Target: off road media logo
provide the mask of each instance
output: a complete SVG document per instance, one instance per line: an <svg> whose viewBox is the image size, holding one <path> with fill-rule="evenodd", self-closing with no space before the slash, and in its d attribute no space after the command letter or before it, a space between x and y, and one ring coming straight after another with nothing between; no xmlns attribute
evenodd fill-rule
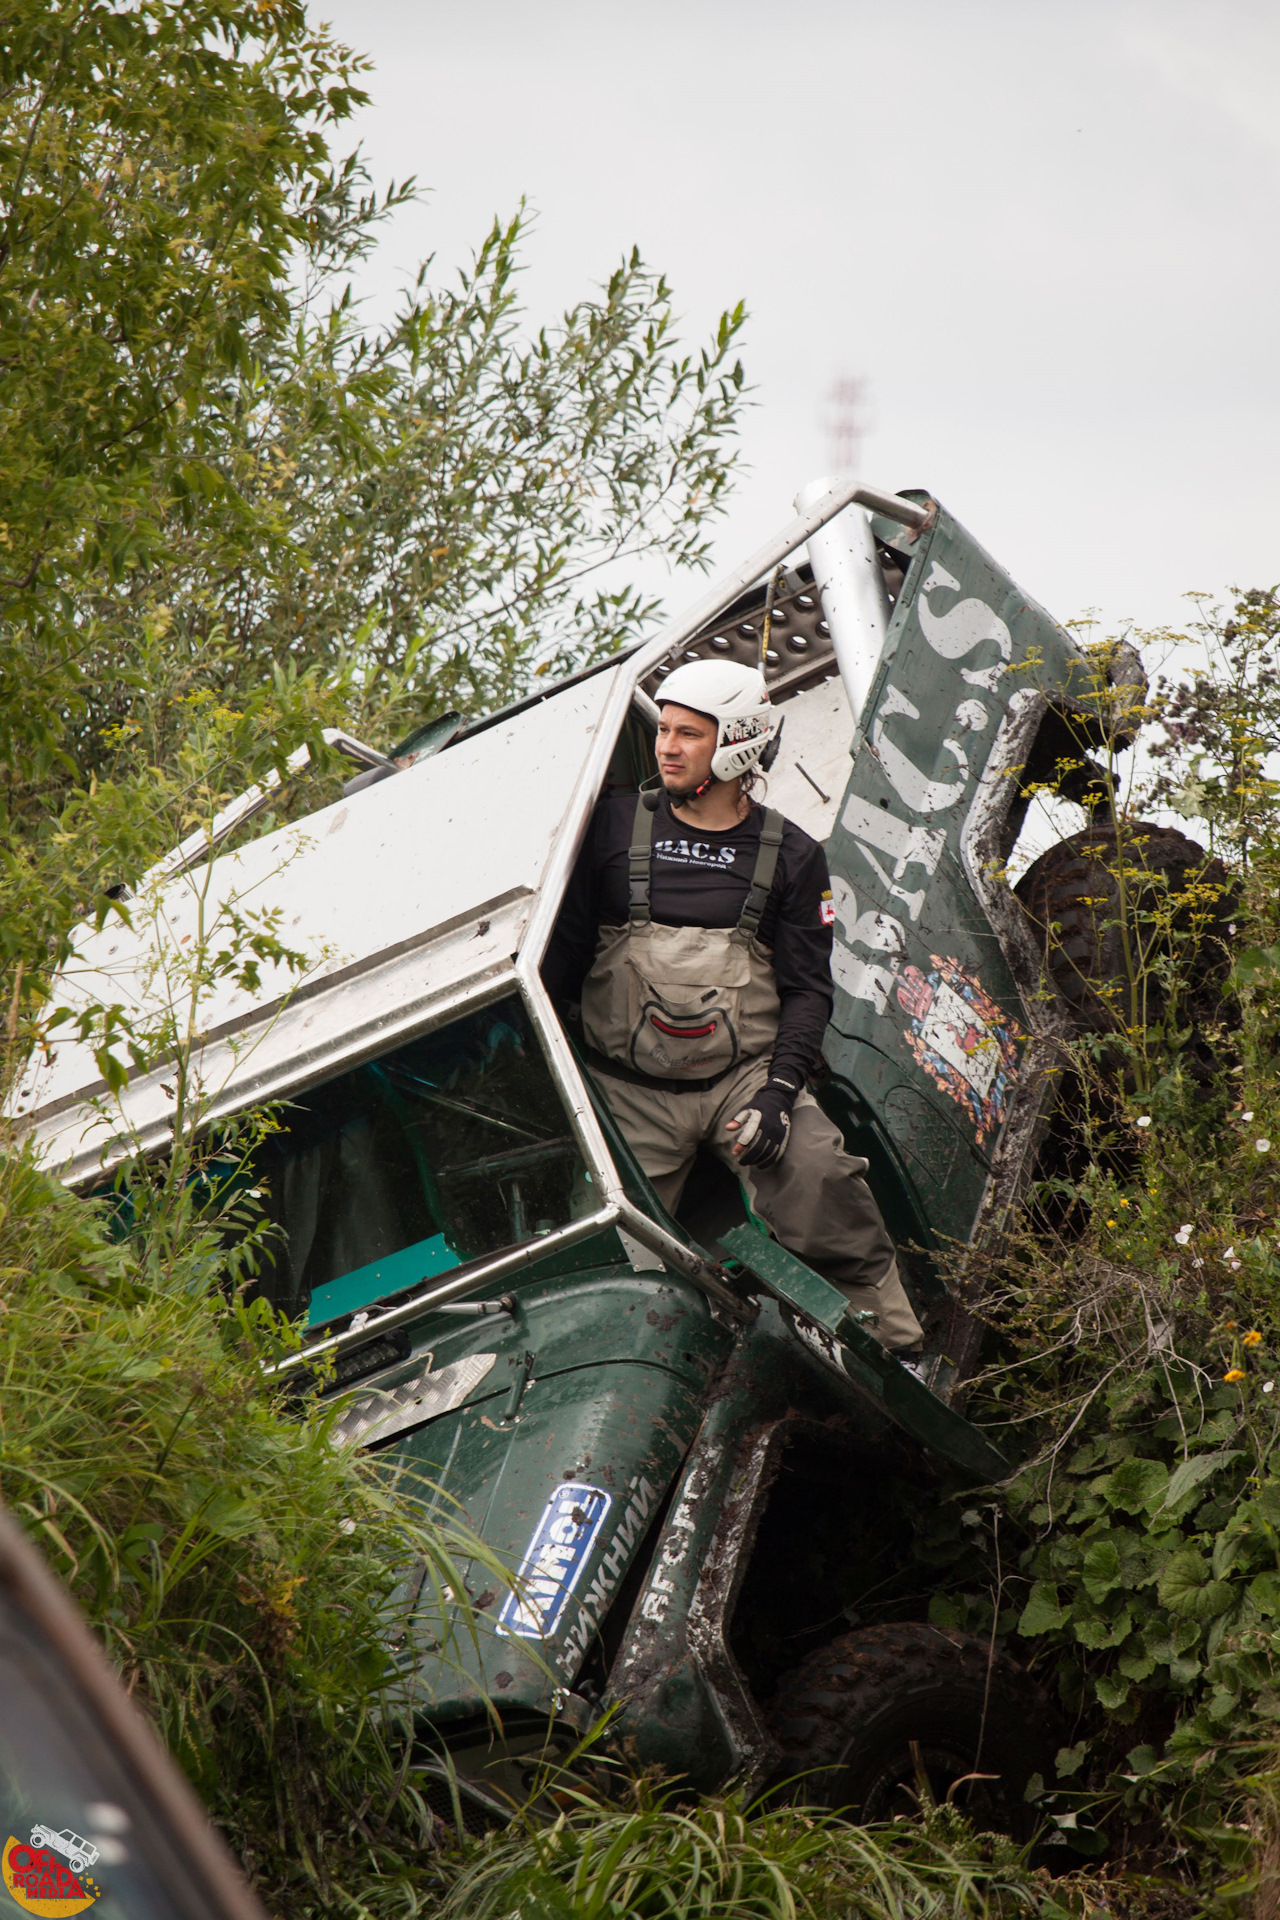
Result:
<svg viewBox="0 0 1280 1920"><path fill-rule="evenodd" d="M17 1904L28 1912L56 1920L83 1912L99 1898L103 1890L85 1870L97 1861L100 1849L69 1830L56 1830L39 1825L33 1827L30 1842L25 1844L11 1834L5 1842L0 1870L6 1888Z"/></svg>

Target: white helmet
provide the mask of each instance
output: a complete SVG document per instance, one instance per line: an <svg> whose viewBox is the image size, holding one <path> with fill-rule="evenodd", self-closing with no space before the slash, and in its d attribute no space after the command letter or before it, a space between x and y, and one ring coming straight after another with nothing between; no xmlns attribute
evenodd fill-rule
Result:
<svg viewBox="0 0 1280 1920"><path fill-rule="evenodd" d="M728 781L747 772L762 760L778 728L780 717L771 705L764 677L760 670L728 661L698 660L677 667L662 683L656 693L657 703L674 702L717 722L718 735L710 772L715 780Z"/></svg>

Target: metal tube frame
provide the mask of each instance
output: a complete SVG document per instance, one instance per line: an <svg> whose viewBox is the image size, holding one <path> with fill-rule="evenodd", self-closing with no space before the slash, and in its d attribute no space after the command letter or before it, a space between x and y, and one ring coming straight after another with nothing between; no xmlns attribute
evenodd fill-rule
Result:
<svg viewBox="0 0 1280 1920"><path fill-rule="evenodd" d="M267 1376L281 1376L328 1355L336 1355L404 1326L437 1306L486 1283L533 1264L617 1223L619 1210L610 1204L564 1227L490 1259L467 1263L452 1280L344 1331L311 1344L262 1369Z"/></svg>

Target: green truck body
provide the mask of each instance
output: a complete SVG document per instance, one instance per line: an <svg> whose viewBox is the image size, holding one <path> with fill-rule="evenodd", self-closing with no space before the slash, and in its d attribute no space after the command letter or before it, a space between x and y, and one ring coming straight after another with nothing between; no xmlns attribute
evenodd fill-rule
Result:
<svg viewBox="0 0 1280 1920"><path fill-rule="evenodd" d="M467 1580L478 1627L441 1648L419 1570L407 1569L393 1611L407 1703L478 1807L518 1790L547 1738L579 1735L607 1705L632 1753L701 1788L767 1779L778 1760L761 1703L790 1658L851 1615L896 1548L891 1515L957 1484L999 1481L1009 1464L947 1399L955 1365L922 1376L883 1351L837 1291L766 1237L727 1178L695 1178L678 1219L668 1218L629 1155L539 984L538 963L594 798L648 776L654 694L671 663L692 656L759 657L766 596L770 623L766 672L785 714L780 804L826 841L836 910L835 1003L818 1094L870 1175L940 1349L961 1364L973 1338L930 1254L954 1243L974 1247L1025 1177L1045 1110L1055 1017L1003 871L1025 809L1025 785L1105 728L1105 699L1078 647L933 500L849 490L823 503L852 517L883 619L851 620L837 583L795 555L824 524L818 507L659 640L469 728L439 723L391 758L401 769L314 817L292 870L267 841L161 873L165 926L179 923L171 894L209 871L283 900L286 928L314 918L330 955L307 988L209 1014L202 1071L211 1086L223 1034L237 1035L206 1124L264 1097L290 1102L265 1178L294 1250L288 1305L312 1324L292 1367L334 1361L338 1443L372 1447L391 1484L461 1515L516 1577L510 1590L473 1566ZM140 1080L114 1129L101 1123L92 1067L68 1054L17 1092L14 1107L70 1182L88 1188L133 1151L165 1151L165 1103ZM526 877L507 880L492 822L508 820L513 843L538 806ZM334 882L333 846L369 821L381 837ZM433 880L431 836L443 863L483 806L488 837ZM359 951L357 927L382 912L390 888L401 917ZM78 980L109 975L100 936L86 936ZM335 894L351 918L325 934ZM394 859L413 834L418 869Z"/></svg>

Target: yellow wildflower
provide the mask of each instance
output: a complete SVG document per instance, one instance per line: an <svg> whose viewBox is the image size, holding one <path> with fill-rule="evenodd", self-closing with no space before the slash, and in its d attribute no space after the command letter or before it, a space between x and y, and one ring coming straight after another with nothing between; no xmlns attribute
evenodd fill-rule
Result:
<svg viewBox="0 0 1280 1920"><path fill-rule="evenodd" d="M1116 1220L1114 1218L1106 1220L1106 1226L1109 1228L1114 1228L1117 1224Z"/></svg>
<svg viewBox="0 0 1280 1920"><path fill-rule="evenodd" d="M1243 1380L1246 1376L1245 1371L1239 1368L1231 1368L1224 1376L1225 1383L1234 1383Z"/></svg>
<svg viewBox="0 0 1280 1920"><path fill-rule="evenodd" d="M1254 1329L1245 1333L1242 1339L1242 1344L1247 1347L1252 1347L1261 1344L1263 1336L1259 1330Z"/></svg>

